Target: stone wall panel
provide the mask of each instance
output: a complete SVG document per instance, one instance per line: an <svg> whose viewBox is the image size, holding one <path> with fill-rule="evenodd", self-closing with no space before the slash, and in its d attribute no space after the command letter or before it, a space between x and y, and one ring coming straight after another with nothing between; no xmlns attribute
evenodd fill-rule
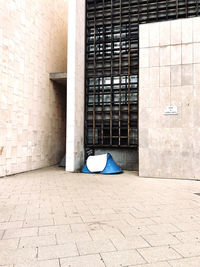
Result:
<svg viewBox="0 0 200 267"><path fill-rule="evenodd" d="M172 21L154 23L146 25L140 25L140 52L145 48L145 57L149 54L149 65L144 64L140 65L139 111L139 172L141 176L176 178L200 179L200 159L199 155L200 147L199 137L200 133L200 74L199 55L200 17L183 19ZM149 33L158 28L160 33L159 38L159 46L155 47L154 41L148 42L147 36L143 41L144 33ZM176 106L178 109L178 115L164 115L164 109L168 106ZM160 52L160 61L152 52L156 49ZM140 53L140 62L144 62L143 57L144 53ZM152 68L155 64L157 67L155 75ZM158 82L158 75L156 76L156 72L159 72L159 85ZM148 63L148 57L144 60ZM159 60L161 63L157 66Z"/></svg>
<svg viewBox="0 0 200 267"><path fill-rule="evenodd" d="M59 161L65 152L65 104L65 90L54 85L49 79L49 72L66 72L67 48L67 2L64 0L33 1L29 0L22 0L18 1L9 0L5 1L0 1L0 53L1 57L0 64L0 177L6 175L22 172L55 164Z"/></svg>

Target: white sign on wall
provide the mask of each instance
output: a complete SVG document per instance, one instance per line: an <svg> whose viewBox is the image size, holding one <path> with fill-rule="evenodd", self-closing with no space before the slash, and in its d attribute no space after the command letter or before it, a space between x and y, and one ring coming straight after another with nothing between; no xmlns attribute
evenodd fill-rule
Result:
<svg viewBox="0 0 200 267"><path fill-rule="evenodd" d="M166 106L164 109L164 114L167 115L177 115L178 114L178 110L177 106Z"/></svg>

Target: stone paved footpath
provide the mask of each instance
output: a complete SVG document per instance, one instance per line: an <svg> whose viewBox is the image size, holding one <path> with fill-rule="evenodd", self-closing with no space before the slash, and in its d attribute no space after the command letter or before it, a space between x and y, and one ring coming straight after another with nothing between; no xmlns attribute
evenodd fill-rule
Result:
<svg viewBox="0 0 200 267"><path fill-rule="evenodd" d="M123 267L131 266L150 267L200 267L200 196L193 193L200 193L200 182L196 181L143 178L138 177L135 172L126 172L122 175L104 176L100 175L74 174L67 173L62 169L52 167L0 179L0 266L7 267Z"/></svg>

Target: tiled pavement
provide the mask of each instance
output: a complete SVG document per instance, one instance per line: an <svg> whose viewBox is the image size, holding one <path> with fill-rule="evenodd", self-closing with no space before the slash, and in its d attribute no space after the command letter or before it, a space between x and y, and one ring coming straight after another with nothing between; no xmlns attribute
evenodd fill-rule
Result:
<svg viewBox="0 0 200 267"><path fill-rule="evenodd" d="M63 169L53 167L0 179L0 266L7 267L123 267L131 266L150 267L200 267L200 196L193 194L200 192L200 182L195 181L143 178L139 178L136 173L127 172L121 175L108 176L64 173Z"/></svg>

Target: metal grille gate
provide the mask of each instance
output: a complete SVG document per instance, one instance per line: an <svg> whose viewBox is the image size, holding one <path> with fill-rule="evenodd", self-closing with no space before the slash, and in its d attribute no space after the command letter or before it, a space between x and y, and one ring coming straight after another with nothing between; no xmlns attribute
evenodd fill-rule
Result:
<svg viewBox="0 0 200 267"><path fill-rule="evenodd" d="M200 16L200 0L106 0L86 0L86 44L85 89L85 148L112 147L132 147L137 149L138 141L138 86L139 64L139 24L176 19L181 18Z"/></svg>

